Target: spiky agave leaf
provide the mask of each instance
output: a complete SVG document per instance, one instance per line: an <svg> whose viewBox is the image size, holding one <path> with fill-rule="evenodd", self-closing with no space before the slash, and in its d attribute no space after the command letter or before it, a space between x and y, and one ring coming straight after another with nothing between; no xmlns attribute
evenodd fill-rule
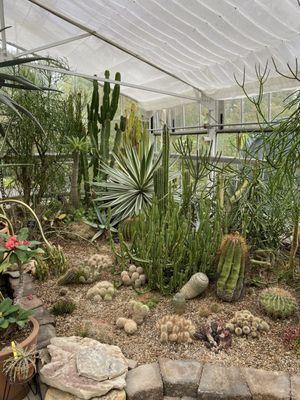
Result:
<svg viewBox="0 0 300 400"><path fill-rule="evenodd" d="M100 189L97 194L98 196L95 200L96 204L102 209L111 208L111 217L115 220L120 221L130 216L137 215L151 204L152 198L154 192L153 179L153 174L159 163L160 157L155 160L154 155L154 147L152 143L152 146L144 145L142 149L142 153L139 158L136 148L125 147L123 154L113 154L115 161L115 167L113 168L106 164L103 164L101 169L108 178L106 182L95 182L94 185Z"/></svg>

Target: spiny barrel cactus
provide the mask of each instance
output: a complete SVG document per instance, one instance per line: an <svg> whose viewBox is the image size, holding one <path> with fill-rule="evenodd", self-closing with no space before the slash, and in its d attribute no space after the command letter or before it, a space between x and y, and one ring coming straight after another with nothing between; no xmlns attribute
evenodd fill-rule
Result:
<svg viewBox="0 0 300 400"><path fill-rule="evenodd" d="M276 287L268 288L262 291L259 301L262 308L264 309L265 313L269 315L274 318L286 318L293 314L297 308L297 304L296 300L289 291Z"/></svg>
<svg viewBox="0 0 300 400"><path fill-rule="evenodd" d="M244 238L237 233L225 235L220 246L220 256L218 266L217 294L222 300L231 302L238 300L241 296L244 284L245 268L246 261L248 252L246 243Z"/></svg>

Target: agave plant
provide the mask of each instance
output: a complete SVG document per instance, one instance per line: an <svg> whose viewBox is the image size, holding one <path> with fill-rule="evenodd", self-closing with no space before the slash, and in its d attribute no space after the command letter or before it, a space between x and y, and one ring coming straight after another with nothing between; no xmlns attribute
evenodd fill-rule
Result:
<svg viewBox="0 0 300 400"><path fill-rule="evenodd" d="M120 221L130 216L137 215L151 204L152 198L154 191L153 178L153 174L159 163L161 157L154 158L154 146L153 145L143 145L139 156L136 149L125 146L123 154L113 154L115 161L115 167L113 168L106 164L102 164L102 170L107 177L107 182L95 182L94 186L101 189L97 193L98 197L94 200L100 209L105 209L109 208L111 211L111 218L115 221Z"/></svg>

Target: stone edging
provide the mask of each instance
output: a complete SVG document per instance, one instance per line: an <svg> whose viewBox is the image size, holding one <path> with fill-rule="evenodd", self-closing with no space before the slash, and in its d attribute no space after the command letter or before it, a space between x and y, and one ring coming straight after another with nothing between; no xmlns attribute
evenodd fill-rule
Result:
<svg viewBox="0 0 300 400"><path fill-rule="evenodd" d="M203 364L193 360L173 360L161 358L158 363L146 364L133 369L128 372L126 380L126 391L128 400L192 400L196 399L211 400L230 400L234 399L243 400L300 400L300 375L295 375L291 376L283 372L265 371L252 368L246 368L228 367L217 364Z"/></svg>
<svg viewBox="0 0 300 400"><path fill-rule="evenodd" d="M40 327L38 336L37 345L38 350L44 348L50 343L50 339L56 336L55 323L55 318L50 313L43 305L42 301L36 296L33 282L34 278L29 273L23 273L22 275L14 273L15 274L9 274L9 283L11 288L13 292L14 302L20 306L25 309L32 309L34 313L33 315L39 323Z"/></svg>

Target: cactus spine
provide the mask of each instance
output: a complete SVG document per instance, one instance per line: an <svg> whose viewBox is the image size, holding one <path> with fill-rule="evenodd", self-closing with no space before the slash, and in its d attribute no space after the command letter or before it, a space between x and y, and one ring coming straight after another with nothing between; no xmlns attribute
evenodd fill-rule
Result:
<svg viewBox="0 0 300 400"><path fill-rule="evenodd" d="M244 238L237 233L233 234L225 235L222 241L220 249L220 255L218 267L217 295L225 301L234 301L239 299L242 293L244 282L246 258L247 258L247 247Z"/></svg>
<svg viewBox="0 0 300 400"><path fill-rule="evenodd" d="M293 314L297 307L296 299L286 290L276 287L268 288L262 291L259 301L266 314L267 314L274 318L286 318Z"/></svg>
<svg viewBox="0 0 300 400"><path fill-rule="evenodd" d="M88 107L88 129L92 145L92 158L91 162L93 167L93 176L95 180L99 173L100 164L101 162L108 163L110 155L109 148L109 142L111 130L111 123L117 111L120 94L120 84L115 84L113 89L111 92L110 83L106 81L103 86L103 101L99 111L99 89L96 79L93 83L93 91L91 104ZM121 80L120 73L116 73L115 78L116 82ZM105 70L105 78L109 79L110 75L109 71ZM116 135L115 142L120 141L120 133ZM101 129L99 129L99 122L101 125ZM121 124L125 124L123 120Z"/></svg>

